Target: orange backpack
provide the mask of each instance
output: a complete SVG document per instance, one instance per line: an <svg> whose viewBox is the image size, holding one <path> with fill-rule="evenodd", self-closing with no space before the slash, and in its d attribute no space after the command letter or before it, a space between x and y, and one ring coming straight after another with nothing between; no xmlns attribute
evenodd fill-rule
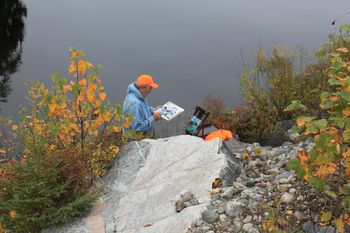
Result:
<svg viewBox="0 0 350 233"><path fill-rule="evenodd" d="M215 138L219 138L223 140L233 139L231 138L233 138L232 133L228 130L221 129L216 131L215 131L209 134L205 137L205 141L207 141Z"/></svg>

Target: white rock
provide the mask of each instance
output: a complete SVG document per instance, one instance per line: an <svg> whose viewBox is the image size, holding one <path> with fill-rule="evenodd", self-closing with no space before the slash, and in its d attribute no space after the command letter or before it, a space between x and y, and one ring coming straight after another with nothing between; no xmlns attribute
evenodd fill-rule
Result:
<svg viewBox="0 0 350 233"><path fill-rule="evenodd" d="M235 201L230 201L226 203L226 214L231 217L237 217L241 215L242 215L243 211L243 207L244 207L243 203Z"/></svg>
<svg viewBox="0 0 350 233"><path fill-rule="evenodd" d="M294 196L292 194L288 193L283 193L282 198L281 196L281 201L285 203L289 203L293 200Z"/></svg>

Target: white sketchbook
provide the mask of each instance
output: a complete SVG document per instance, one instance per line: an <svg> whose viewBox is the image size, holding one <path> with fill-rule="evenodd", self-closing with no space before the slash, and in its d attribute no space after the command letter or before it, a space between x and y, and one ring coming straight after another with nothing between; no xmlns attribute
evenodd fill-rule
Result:
<svg viewBox="0 0 350 233"><path fill-rule="evenodd" d="M160 110L156 110L161 112L161 117L166 120L169 121L171 120L183 112L184 112L184 109L173 103L169 101L170 102L168 102L161 106Z"/></svg>

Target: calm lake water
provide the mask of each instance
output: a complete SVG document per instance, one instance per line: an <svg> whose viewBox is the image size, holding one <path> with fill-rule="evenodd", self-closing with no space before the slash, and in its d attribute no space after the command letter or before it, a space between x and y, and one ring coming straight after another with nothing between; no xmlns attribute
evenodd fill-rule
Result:
<svg viewBox="0 0 350 233"><path fill-rule="evenodd" d="M270 50L276 43L293 49L301 45L312 54L319 47L319 43L326 41L329 33L337 32L340 25L350 22L350 15L346 15L337 21L335 25L330 25L333 20L350 10L350 0L287 0L178 0L174 1L164 0L101 0L97 1L87 0L49 0L45 1L33 0L22 1L27 11L23 27L18 26L22 34L22 49L17 48L17 55L22 55L16 64L16 69L2 70L6 75L0 74L2 97L0 105L2 115L16 117L20 105L26 106L27 102L25 98L27 91L26 80L38 80L50 84L50 75L55 72L60 72L65 76L68 62L68 47L73 46L86 51L87 59L96 64L102 64L104 68L101 73L101 78L104 82L109 99L113 103L123 101L127 86L139 75L143 73L151 74L160 87L149 96L149 101L154 107L170 100L186 109L188 114L193 113L195 104L200 104L208 93L220 97L229 105L239 104L241 100L239 82L242 67L241 62L243 57L246 63L251 63L258 45ZM18 0L1 0L0 18L3 22L14 13L5 16L6 4L19 4ZM11 46L4 46L4 41L0 41L0 60L15 51ZM4 34L0 39L5 40Z"/></svg>

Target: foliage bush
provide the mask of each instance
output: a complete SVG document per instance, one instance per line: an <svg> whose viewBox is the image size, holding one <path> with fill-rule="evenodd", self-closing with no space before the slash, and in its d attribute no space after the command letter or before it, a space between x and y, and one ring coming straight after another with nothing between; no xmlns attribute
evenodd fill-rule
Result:
<svg viewBox="0 0 350 233"><path fill-rule="evenodd" d="M62 172L65 168L75 166L62 160L56 153L48 153L37 147L32 152L36 154L27 154L27 158L25 161L17 162L11 166L6 170L6 176L4 173L0 178L0 190L3 190L0 194L0 221L2 225L7 231L14 232L40 232L41 229L55 224L63 223L73 217L80 216L85 213L97 196L96 193L88 193L84 187L75 186L76 184L73 175L70 179L65 176L61 176Z"/></svg>
<svg viewBox="0 0 350 233"><path fill-rule="evenodd" d="M225 106L221 100L212 96L208 96L202 105L211 113L209 119L216 127L221 128L228 129L235 132L243 142L259 142L263 144L264 139L274 137L279 138L284 135L283 129L276 127L278 122L295 118L296 113L282 111L294 100L300 100L307 108L307 114L312 115L321 115L325 112L319 109L320 99L317 97L323 92L333 89L327 85L328 78L324 71L329 67L330 63L327 55L332 54L337 48L342 47L350 49L350 43L347 36L347 27L343 25L341 34L337 35L331 35L329 41L323 44L322 48L315 53L318 58L317 62L308 64L305 62L306 58L302 49L294 52L290 52L277 46L273 50L271 55L267 56L262 48L257 51L257 57L254 68L249 68L247 65L242 73L241 86L244 105L233 108ZM295 67L296 60L299 59L300 67ZM344 58L350 58L346 53Z"/></svg>
<svg viewBox="0 0 350 233"><path fill-rule="evenodd" d="M122 127L130 127L131 117L126 118L122 112L120 105L113 106L108 103L104 87L98 75L99 69L86 60L84 52L71 48L68 72L70 78L65 78L57 74L52 75L53 84L52 88L47 88L43 83L35 82L29 90L30 111L21 110L19 123L15 123L11 120L0 119L0 124L4 125L4 129L1 133L3 146L0 151L0 156L7 158L15 156L21 162L13 162L16 160L5 160L5 164L0 169L0 213L4 216L0 218L0 224L7 230L18 232L36 232L49 225L61 223L72 217L83 214L97 195L88 192L94 178L105 174L120 147L126 143L127 135L122 134ZM10 134L4 133L10 130Z"/></svg>
<svg viewBox="0 0 350 233"><path fill-rule="evenodd" d="M332 91L331 92L325 91L320 96L321 103L320 108L326 110L330 116L326 118L320 118L308 116L299 116L296 121L297 125L294 130L296 131L303 132L303 135L314 137L315 148L310 151L300 151L297 158L289 161L288 166L296 171L298 177L307 181L309 185L315 187L318 191L323 193L329 197L331 204L326 206L320 210L320 219L323 224L333 224L339 232L344 233L346 223L350 228L350 218L349 214L350 210L350 120L350 68L349 49L344 47L336 49L336 53L330 53L330 58L331 66L327 69L328 81ZM300 103L296 104L295 102L286 109L287 111L305 109L306 107Z"/></svg>

